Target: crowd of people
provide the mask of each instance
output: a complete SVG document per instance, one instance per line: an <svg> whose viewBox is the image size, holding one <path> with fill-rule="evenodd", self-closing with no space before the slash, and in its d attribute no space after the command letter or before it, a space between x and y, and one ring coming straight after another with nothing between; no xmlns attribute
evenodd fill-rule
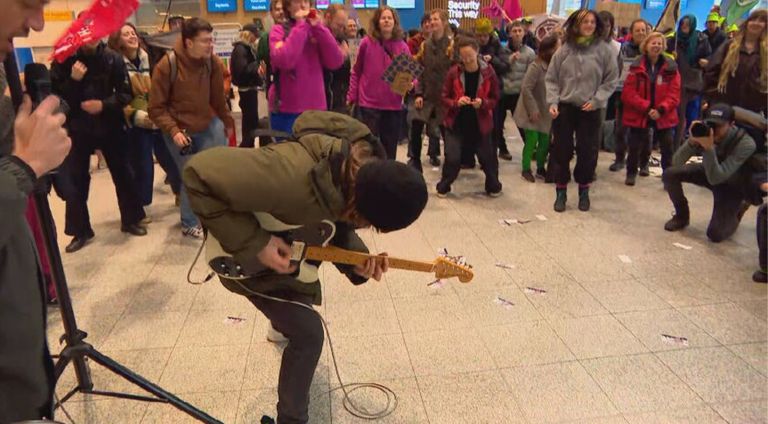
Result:
<svg viewBox="0 0 768 424"><path fill-rule="evenodd" d="M274 270L290 272L286 244L260 229L251 234L234 224L259 228L251 215L241 213L270 205L298 223L328 215L343 223L337 245L366 250L352 230L371 226L383 232L404 228L417 219L426 203L421 153L426 135L428 164L443 169L435 190L437 198L447 198L461 171L479 165L485 176L484 190L490 198L503 195L498 160L513 160L509 136L519 132L522 143L522 181L554 183L554 212L568 210L568 186L572 179L577 183L579 211L591 209L590 188L596 179L599 149L611 145L616 156L609 171L625 170L627 187L650 174L653 149L660 149L661 180L676 213L663 227L676 232L689 225L691 210L683 191L683 182L711 189L715 201L706 237L717 243L732 236L749 206L758 205L759 268L753 281L766 282L766 141L766 96L768 92L768 11L758 8L736 28L714 12L707 17L706 30L699 30L695 16L686 14L670 32L659 32L641 18L619 29L610 13L584 9L573 12L561 26L543 37L533 36L530 19L520 19L498 27L483 17L470 29L450 25L447 10L433 9L422 18L420 30L406 34L395 9L381 5L364 31L341 4L321 12L311 8L309 0L273 0L270 5L271 30L248 23L234 42L229 68L214 53L213 25L200 18L175 20L179 35L174 47L154 56L134 26L127 22L105 42L93 41L51 68L52 90L69 105L65 125L72 144L55 180L56 191L66 202L65 233L72 237L65 250L70 254L81 249L95 236L89 217L90 156L97 150L103 154L116 190L122 232L143 237L151 221L144 208L152 203L155 157L178 201L182 236L202 239L204 225L236 256L253 256ZM322 346L322 328L315 317L299 322L281 306L249 297L273 324L272 332L289 338L288 362L303 364L281 372L278 412L283 422L306 422L309 384ZM0 164L0 168L15 175L25 194L29 181L56 166L54 158L42 166L22 149ZM396 58L404 56L419 64L423 71L409 79L405 96L381 77ZM240 149L216 149L235 137L235 123L228 102L230 77L238 92L242 119ZM361 267L341 269L355 283L382 276L387 263L372 261ZM280 190L306 176L312 174L311 200L292 198ZM318 302L305 284L292 299L305 304ZM52 104L45 104L50 126L63 119ZM399 143L407 143L407 158L397 158ZM614 121L613 131L605 137L605 121ZM266 90L267 104L259 104L259 91ZM267 111L269 119L259 120L259 111ZM270 138L256 130L272 130Z"/></svg>
<svg viewBox="0 0 768 424"><path fill-rule="evenodd" d="M716 194L709 238L717 242L732 235L749 204L761 204L760 176L765 142L764 122L745 124L745 114L766 115L766 10L755 10L734 32L714 10L707 18L706 29L699 31L695 15L682 16L675 29L662 34L641 18L619 30L611 13L577 10L558 28L539 40L532 34L529 19L519 19L497 28L488 18L478 19L474 28L465 29L449 24L447 11L436 9L424 15L420 29L405 33L396 10L385 5L376 10L365 32L342 5L332 5L320 14L305 0L276 0L270 3L271 30L246 24L233 46L229 70L213 52L213 27L200 18L180 19L177 45L153 62L135 27L128 22L105 43L93 41L63 63L52 66L53 90L72 106L67 125L74 142L57 189L67 203L65 233L73 237L66 250L75 253L94 236L88 217L89 156L96 149L103 153L115 186L124 233L143 236L151 219L142 208L151 204L155 157L177 198L183 235L200 239L204 235L179 174L193 154L227 143L235 131L226 89L230 76L238 92L242 118L240 147L248 148L287 138L300 114L312 110L328 110L357 118L380 140L389 159L397 159L398 143L407 142L407 164L422 173L423 136L428 140L426 155L431 166L443 168L436 196L446 198L461 169L475 168L477 161L485 175L485 192L493 198L503 193L498 160L512 160L508 142L516 132L523 143L521 177L528 183L539 179L555 185L554 211L563 213L568 207L568 185L573 178L578 186L578 209L586 212L591 208L590 188L597 176L598 150L610 146L616 154L609 171L625 170L627 187L650 175L653 149L659 149L663 181L676 212L663 228L674 232L688 226L690 211L675 180L707 186L719 194L721 184L736 184L738 196L729 188L727 207L720 203L724 196ZM407 56L422 66L421 75L414 75L405 95L394 91L382 76L397 56ZM716 125L717 116L703 122L709 131L691 133L691 126L717 110L732 118L727 130ZM703 156L701 165L680 164L682 156ZM278 134L273 138L255 135L267 128ZM259 105L259 90L267 90L267 104ZM605 121L613 121L613 131L605 137ZM259 111L267 111L269 119L259 120Z"/></svg>

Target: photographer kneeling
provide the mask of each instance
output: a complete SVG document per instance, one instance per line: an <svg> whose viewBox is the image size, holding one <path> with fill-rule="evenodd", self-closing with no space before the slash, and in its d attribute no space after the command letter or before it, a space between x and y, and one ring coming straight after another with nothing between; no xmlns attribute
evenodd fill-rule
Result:
<svg viewBox="0 0 768 424"><path fill-rule="evenodd" d="M750 170L742 169L756 150L756 143L746 132L734 126L735 118L732 107L725 104L715 104L707 111L703 122L699 121L693 123L688 141L682 144L672 158L672 165L665 170L662 177L665 188L675 208L675 215L665 225L666 231L678 231L689 225L690 214L687 200L683 192L682 183L686 182L705 187L712 191L714 198L713 212L707 231L707 237L714 242L719 242L728 238L734 233L749 203L746 202L748 186L741 177L743 173ZM693 155L703 155L703 163L686 163Z"/></svg>

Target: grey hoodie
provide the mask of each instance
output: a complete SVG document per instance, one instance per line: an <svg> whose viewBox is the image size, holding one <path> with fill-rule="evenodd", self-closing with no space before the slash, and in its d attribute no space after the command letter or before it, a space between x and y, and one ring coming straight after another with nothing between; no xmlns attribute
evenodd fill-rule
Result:
<svg viewBox="0 0 768 424"><path fill-rule="evenodd" d="M615 51L608 42L596 40L591 45L584 47L566 43L554 55L549 66L546 77L547 102L550 106L565 103L580 106L589 101L593 103L594 109L601 109L606 107L608 99L616 89L619 75Z"/></svg>

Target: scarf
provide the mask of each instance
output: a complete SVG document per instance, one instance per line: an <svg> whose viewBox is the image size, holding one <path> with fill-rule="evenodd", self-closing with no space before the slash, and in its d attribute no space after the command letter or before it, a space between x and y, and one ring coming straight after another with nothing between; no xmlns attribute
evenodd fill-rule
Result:
<svg viewBox="0 0 768 424"><path fill-rule="evenodd" d="M696 65L697 61L696 55L698 44L700 31L696 30L697 20L695 16L691 14L687 14L681 19L677 29L677 41L686 47L686 56L690 65ZM680 28L682 24L687 18L690 30L688 34L683 34Z"/></svg>
<svg viewBox="0 0 768 424"><path fill-rule="evenodd" d="M592 36L577 36L575 39L577 45L584 47L591 45L594 40L595 40L595 35L590 35Z"/></svg>

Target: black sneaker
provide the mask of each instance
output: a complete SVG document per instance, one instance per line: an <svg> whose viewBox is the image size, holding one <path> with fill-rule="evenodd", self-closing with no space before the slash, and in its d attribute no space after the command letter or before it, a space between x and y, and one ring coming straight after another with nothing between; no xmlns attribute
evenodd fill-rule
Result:
<svg viewBox="0 0 768 424"><path fill-rule="evenodd" d="M441 163L440 159L436 156L431 156L429 162L431 166L436 167L438 167L442 164Z"/></svg>
<svg viewBox="0 0 768 424"><path fill-rule="evenodd" d="M531 183L533 183L535 182L535 178L530 170L526 171L523 171L522 174L522 178Z"/></svg>
<svg viewBox="0 0 768 424"><path fill-rule="evenodd" d="M261 417L260 424L276 424L276 421L272 418L268 416L265 415Z"/></svg>
<svg viewBox="0 0 768 424"><path fill-rule="evenodd" d="M642 165L639 171L639 175L642 177L646 177L650 175L649 166L647 164L643 166Z"/></svg>
<svg viewBox="0 0 768 424"><path fill-rule="evenodd" d="M765 273L767 272L762 270L758 270L753 273L753 274L752 278L754 282L759 283L768 283L768 273Z"/></svg>
<svg viewBox="0 0 768 424"><path fill-rule="evenodd" d="M554 204L554 211L558 212L562 212L566 209L567 195L567 189L556 189L556 200Z"/></svg>
<svg viewBox="0 0 768 424"><path fill-rule="evenodd" d="M536 173L536 177L542 179L546 180L547 176L547 173L545 169L537 169Z"/></svg>
<svg viewBox="0 0 768 424"><path fill-rule="evenodd" d="M578 209L581 211L589 211L590 207L589 188L579 188L579 196Z"/></svg>
<svg viewBox="0 0 768 424"><path fill-rule="evenodd" d="M666 222L664 227L666 231L672 232L681 230L689 225L689 216L685 216L681 214L676 213L670 220Z"/></svg>
<svg viewBox="0 0 768 424"><path fill-rule="evenodd" d="M625 183L628 186L634 186L636 182L636 175L632 174L629 174L626 176Z"/></svg>
<svg viewBox="0 0 768 424"><path fill-rule="evenodd" d="M613 164L609 166L609 170L613 172L616 172L621 170L625 168L625 162L623 161L614 161L614 163Z"/></svg>
<svg viewBox="0 0 768 424"><path fill-rule="evenodd" d="M507 151L508 152L500 152L499 154L499 158L509 161L511 161L513 158L511 154Z"/></svg>

